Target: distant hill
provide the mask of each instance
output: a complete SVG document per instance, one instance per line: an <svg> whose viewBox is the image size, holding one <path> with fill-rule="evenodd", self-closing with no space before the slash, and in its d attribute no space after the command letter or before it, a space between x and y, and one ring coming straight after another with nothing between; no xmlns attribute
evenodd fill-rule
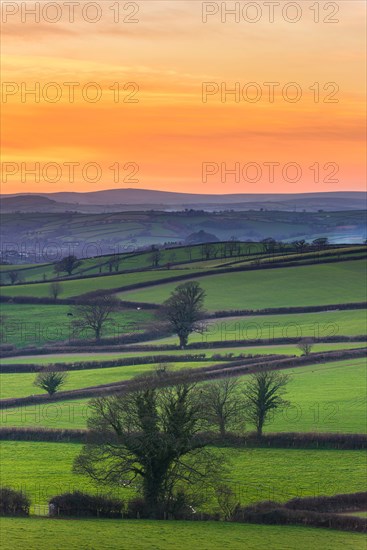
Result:
<svg viewBox="0 0 367 550"><path fill-rule="evenodd" d="M290 194L229 194L215 195L178 193L163 191L136 189L112 189L94 192L80 193L73 192L43 193L35 195L27 194L1 195L1 208L2 212L21 211L49 211L54 212L71 211L100 213L105 212L114 212L126 210L163 210L168 209L183 210L187 208L202 209L212 211L224 209L245 210L253 209L258 210L262 208L267 210L290 211L301 210L312 211L323 210L334 211L367 209L367 194L363 192L341 192Z"/></svg>

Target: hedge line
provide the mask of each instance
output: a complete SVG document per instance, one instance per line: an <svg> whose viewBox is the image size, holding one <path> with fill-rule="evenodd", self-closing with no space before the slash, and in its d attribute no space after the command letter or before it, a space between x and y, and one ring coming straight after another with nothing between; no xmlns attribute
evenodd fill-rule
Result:
<svg viewBox="0 0 367 550"><path fill-rule="evenodd" d="M272 269L283 268L285 263L280 261L267 264L253 265L237 267L230 267L218 270L214 268L197 273L191 273L164 278L164 280L147 281L123 286L103 291L104 293L113 294L120 292L127 291L156 286L173 282L177 282L189 279L194 279L214 275L238 272L254 271L262 269ZM355 258L347 258L341 259L327 258L322 261L306 260L302 262L301 266L312 265L323 263L333 263L343 261L353 261ZM99 296L102 291L93 291L80 296L84 298L90 298ZM299 267L300 264L296 261L286 262L286 267ZM366 253L358 259L362 259L367 258Z"/></svg>
<svg viewBox="0 0 367 550"><path fill-rule="evenodd" d="M280 503L268 501L252 506L242 508L238 507L231 520L233 522L282 525L300 525L359 532L366 532L367 528L367 519L353 516L345 516L338 514L317 512L301 509L293 510Z"/></svg>
<svg viewBox="0 0 367 550"><path fill-rule="evenodd" d="M70 363L54 362L51 364L56 367L61 367L65 370L71 371L88 369L88 370L126 366L159 363L180 362L187 362L191 361L200 362L208 362L214 360L202 354L198 353L189 355L163 355L137 356L112 360L98 361L78 361ZM29 363L20 363L18 364L12 364L8 365L4 364L0 364L0 373L26 373L37 372L43 369L44 365ZM234 360L227 356L223 356L223 361ZM217 357L217 360L222 359Z"/></svg>
<svg viewBox="0 0 367 550"><path fill-rule="evenodd" d="M6 296L0 294L0 303L8 303L31 304L63 305L72 305L87 303L89 300L84 297L63 298L54 299L50 297L15 296ZM151 310L156 310L158 306L155 304L143 302L126 301L120 300L119 308L124 309L135 309L139 307L142 309Z"/></svg>
<svg viewBox="0 0 367 550"><path fill-rule="evenodd" d="M285 448L326 449L349 450L362 450L367 449L367 434L361 434L330 433L308 432L286 432L266 433L259 437L254 431L243 435L228 433L224 438L219 435L211 435L212 443L218 445L239 447L272 448Z"/></svg>
<svg viewBox="0 0 367 550"><path fill-rule="evenodd" d="M303 313L327 311L342 310L346 310L367 309L367 302L356 302L354 303L334 304L315 306L297 306L289 307L269 308L254 310L250 309L240 310L227 310L217 311L208 317L212 318L218 318L227 317L264 315L281 314Z"/></svg>
<svg viewBox="0 0 367 550"><path fill-rule="evenodd" d="M219 348L246 347L268 345L297 344L301 339L294 337L282 338L260 339L234 340L233 341L227 340L223 341L219 340L210 342L198 342L189 344L186 348L188 350ZM318 338L312 338L313 343L328 343L351 342L365 342L367 339L367 335L347 336L337 335L339 336L333 336ZM128 349L131 351L171 351L181 349L175 345L164 345L145 344L137 346L130 345Z"/></svg>
<svg viewBox="0 0 367 550"><path fill-rule="evenodd" d="M301 509L304 510L320 512L344 512L363 511L367 510L367 492L356 492L358 493L338 494L331 496L306 497L302 498L295 498L285 503L285 507L290 509L297 510Z"/></svg>
<svg viewBox="0 0 367 550"><path fill-rule="evenodd" d="M243 448L275 448L314 449L363 450L367 448L367 434L361 434L295 432L281 433L268 433L259 438L252 432L244 435L229 433L223 437L218 434L210 433L198 434L200 438L216 446ZM29 441L58 442L67 442L84 443L91 439L90 432L86 429L62 429L31 427L9 427L1 426L0 431L0 440ZM310 501L310 505L317 506Z"/></svg>
<svg viewBox="0 0 367 550"><path fill-rule="evenodd" d="M270 370L278 370L318 363L365 357L365 349L357 349L334 352L327 352L298 357L280 356L266 356L266 360L256 357L231 362L227 365L221 364L193 369L183 369L168 373L160 379L153 382L150 377L149 383L157 386L167 386L186 381L201 381L230 376L239 376L245 374L251 374L263 369ZM20 398L4 399L0 401L0 409L4 409L34 403L48 403L68 399L90 398L117 393L124 393L146 386L146 381L141 378L109 384L95 386L74 390L59 392L52 396L44 395L37 395Z"/></svg>

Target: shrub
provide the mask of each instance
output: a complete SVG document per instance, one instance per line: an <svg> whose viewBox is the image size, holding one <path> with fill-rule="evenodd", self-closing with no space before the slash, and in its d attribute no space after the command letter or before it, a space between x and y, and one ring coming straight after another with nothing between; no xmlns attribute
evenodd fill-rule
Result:
<svg viewBox="0 0 367 550"><path fill-rule="evenodd" d="M25 516L29 516L30 501L21 491L17 491L13 489L6 487L0 487L0 516L14 515Z"/></svg>
<svg viewBox="0 0 367 550"><path fill-rule="evenodd" d="M91 495L78 491L71 493L66 493L53 497L49 501L49 516L78 516L91 517L118 518L122 517L123 511L123 501L118 499L100 495Z"/></svg>
<svg viewBox="0 0 367 550"><path fill-rule="evenodd" d="M299 509L325 513L328 512L341 512L363 510L367 510L367 492L357 492L359 493L343 494L339 494L331 496L321 496L315 497L295 498L290 500L283 505L287 508L294 510L299 510Z"/></svg>

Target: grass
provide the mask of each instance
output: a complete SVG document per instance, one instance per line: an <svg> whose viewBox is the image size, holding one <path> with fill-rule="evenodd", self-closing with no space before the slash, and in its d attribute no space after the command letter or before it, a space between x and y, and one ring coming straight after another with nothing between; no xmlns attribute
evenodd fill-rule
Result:
<svg viewBox="0 0 367 550"><path fill-rule="evenodd" d="M365 300L365 290L362 282L365 275L365 261L360 260L316 265L220 274L200 278L199 282L207 292L206 305L207 309L211 311L221 310L258 309L273 307L318 305L361 301ZM154 287L119 293L121 299L126 300L162 303L176 287L176 283L167 283Z"/></svg>
<svg viewBox="0 0 367 550"><path fill-rule="evenodd" d="M217 341L221 342L228 341L244 341L250 339L264 339L271 343L274 338L286 338L291 337L300 339L304 337L322 338L341 335L350 336L362 335L367 333L366 316L366 310L343 310L312 313L308 313L254 316L225 318L218 319L208 322L207 331L202 334L198 333L192 333L189 338L189 343L199 342L203 343ZM154 344L161 345L168 344L178 344L178 336L171 336L150 342ZM144 345L145 341L139 344Z"/></svg>
<svg viewBox="0 0 367 550"><path fill-rule="evenodd" d="M313 450L295 449L244 449L222 448L219 452L223 453L228 460L229 468L225 478L242 504L250 503L271 498L284 502L295 496L330 495L338 493L348 493L360 490L365 479L365 453L360 451ZM2 466L1 479L4 486L10 486L25 491L35 505L46 504L51 496L76 489L93 492L104 489L97 486L87 477L72 473L73 460L81 450L81 445L72 443L59 443L3 441L1 447L1 458ZM123 498L131 498L131 489L120 489L111 491ZM104 488L105 492L112 489Z"/></svg>
<svg viewBox="0 0 367 550"><path fill-rule="evenodd" d="M161 270L112 275L61 281L61 292L59 296L60 299L79 296L97 290L107 290L130 285L141 282L161 280L177 275L183 275L186 271L175 269L170 270L166 269ZM43 283L24 284L2 287L1 291L3 296L7 296L14 297L18 296L41 297L50 297L50 282Z"/></svg>
<svg viewBox="0 0 367 550"><path fill-rule="evenodd" d="M5 365L20 364L35 364L44 365L57 362L66 364L78 361L104 361L122 358L132 358L137 356L141 357L155 355L172 355L179 356L198 353L203 354L207 357L211 358L214 354L225 354L232 353L234 358L241 354L271 354L294 355L302 355L296 344L287 344L285 345L273 345L253 346L223 347L195 350L176 350L125 352L113 352L109 353L105 352L75 353L61 353L41 355L35 355L7 357L1 360L1 364ZM336 343L319 343L314 345L311 351L316 352L359 348L366 347L367 342L340 342Z"/></svg>
<svg viewBox="0 0 367 550"><path fill-rule="evenodd" d="M144 364L137 365L75 371L68 373L68 377L65 385L61 389L66 391L96 385L112 383L124 380L128 380L136 376L148 373L157 368L158 364ZM43 394L46 392L33 385L36 375L33 373L16 373L12 374L0 374L0 399L28 396L32 394ZM182 368L195 368L204 366L208 366L214 363L209 362L205 363L199 362L180 362L176 363L171 363L172 370L176 370Z"/></svg>
<svg viewBox="0 0 367 550"><path fill-rule="evenodd" d="M216 522L162 522L142 520L103 520L65 520L33 518L0 518L2 550L24 549L31 550L48 550L55 547L55 540L59 550L89 550L97 548L107 548L111 550L184 550L198 546L203 550L241 550L245 548L249 550L283 550L287 549L308 550L312 548L321 548L325 550L365 550L365 539L363 534L292 526L270 526Z"/></svg>
<svg viewBox="0 0 367 550"><path fill-rule="evenodd" d="M72 339L73 332L72 327L72 317L67 315L72 311L72 307L59 304L55 305L33 304L11 304L7 303L1 305L1 312L5 317L5 322L2 331L2 343L8 343L20 347L31 345L39 346ZM106 330L103 336L115 336L121 334L141 331L145 323L153 317L150 311L127 309L113 315L112 319L116 325L110 324L105 326ZM93 338L92 332L79 334L78 339Z"/></svg>
<svg viewBox="0 0 367 550"><path fill-rule="evenodd" d="M365 432L365 399L366 391L365 362L361 359L350 360L302 367L285 371L292 378L288 386L287 398L292 405L275 415L264 431L300 431L361 433ZM84 428L90 411L87 398L78 400L66 400L48 404L34 405L1 410L1 422L3 426L32 426L56 428ZM12 391L19 395L16 385L18 379L30 375L11 374L6 376L12 380ZM84 379L88 371L79 371L71 374ZM92 377L99 376L98 370L89 371ZM246 376L240 378L246 385ZM116 371L118 368L105 370ZM122 367L128 370L132 367ZM137 369L134 365L131 370ZM252 429L251 425L246 428Z"/></svg>
<svg viewBox="0 0 367 550"><path fill-rule="evenodd" d="M298 369L289 369L287 372L292 378L289 384L286 398L291 402L290 406L275 415L273 420L268 424L265 431L300 431L360 433L364 433L366 428L366 403L365 398L367 390L365 373L366 363L362 358L353 360L328 363L321 365L312 365Z"/></svg>

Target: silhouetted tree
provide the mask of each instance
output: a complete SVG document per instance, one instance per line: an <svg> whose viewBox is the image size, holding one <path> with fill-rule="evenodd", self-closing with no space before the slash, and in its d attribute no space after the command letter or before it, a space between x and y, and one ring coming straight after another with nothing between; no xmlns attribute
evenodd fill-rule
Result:
<svg viewBox="0 0 367 550"><path fill-rule="evenodd" d="M188 489L193 486L202 488L214 475L219 476L220 470L220 461L218 455L205 448L207 444L200 436L202 409L200 401L200 393L195 384L184 384L163 388L153 387L147 378L143 387L125 394L95 399L91 402L92 414L88 421L88 426L91 431L90 443L84 446L74 465L74 471L87 475L96 481L113 485L133 486L142 494L149 517L157 517L183 485Z"/></svg>

